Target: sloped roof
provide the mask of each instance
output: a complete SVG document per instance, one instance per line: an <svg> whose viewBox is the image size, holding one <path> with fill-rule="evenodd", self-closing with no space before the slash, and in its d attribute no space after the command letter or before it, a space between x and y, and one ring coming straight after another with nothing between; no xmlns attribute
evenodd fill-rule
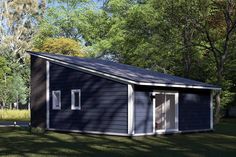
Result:
<svg viewBox="0 0 236 157"><path fill-rule="evenodd" d="M33 55L58 62L57 61L66 63L69 65L77 66L81 68L82 67L86 69L91 70L105 74L107 74L106 76L110 75L119 78L123 79L135 84L146 85L164 86L177 87L195 88L216 89L220 90L220 87L213 85L193 80L180 77L162 73L157 72L129 65L117 63L115 62L104 60L92 58L84 58L68 56L53 54L49 53L33 52L27 52Z"/></svg>

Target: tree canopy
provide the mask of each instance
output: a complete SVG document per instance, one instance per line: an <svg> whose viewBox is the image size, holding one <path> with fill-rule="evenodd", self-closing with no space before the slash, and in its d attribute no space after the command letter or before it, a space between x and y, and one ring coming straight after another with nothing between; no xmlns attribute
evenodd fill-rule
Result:
<svg viewBox="0 0 236 157"><path fill-rule="evenodd" d="M186 0L170 1L158 0L108 0L96 2L89 0L43 0L39 2L36 0L14 0L3 2L0 11L2 20L0 30L1 56L5 58L10 64L13 71L10 75L16 75L24 79L24 84L28 87L29 70L25 70L29 66L27 57L25 58L25 50L28 49L78 56L87 56L108 59L126 64L130 64L160 72L172 74L209 83L217 84L223 88L222 92L215 93L215 116L219 117L220 109L223 109L235 103L236 99L235 91L236 83L236 54L235 50L236 36L236 0L194 0L190 1ZM22 69L16 68L19 64Z"/></svg>

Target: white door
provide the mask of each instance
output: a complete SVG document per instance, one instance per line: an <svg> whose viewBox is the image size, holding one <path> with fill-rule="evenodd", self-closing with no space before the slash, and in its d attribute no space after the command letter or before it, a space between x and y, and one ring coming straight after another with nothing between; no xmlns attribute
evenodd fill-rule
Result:
<svg viewBox="0 0 236 157"><path fill-rule="evenodd" d="M154 92L154 99L153 103L155 110L154 114L155 120L154 126L156 132L167 132L178 131L178 93L176 92Z"/></svg>

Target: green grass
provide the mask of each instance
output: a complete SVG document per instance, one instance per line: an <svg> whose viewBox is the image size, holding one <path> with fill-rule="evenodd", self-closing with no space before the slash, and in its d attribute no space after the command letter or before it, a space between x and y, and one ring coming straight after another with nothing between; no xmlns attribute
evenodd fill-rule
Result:
<svg viewBox="0 0 236 157"><path fill-rule="evenodd" d="M188 157L186 156L195 157L201 157L236 156L236 119L224 119L221 123L216 126L216 131L207 133L183 134L160 136L155 136L137 137L133 138L123 137L81 134L73 133L68 133L48 132L45 134L31 134L28 130L21 128L0 128L0 156L10 155L11 156L84 156L111 156L109 157L118 156L145 156L149 157L168 156L172 157L175 156Z"/></svg>
<svg viewBox="0 0 236 157"><path fill-rule="evenodd" d="M0 121L29 121L30 119L30 111L28 110L14 110L0 109Z"/></svg>

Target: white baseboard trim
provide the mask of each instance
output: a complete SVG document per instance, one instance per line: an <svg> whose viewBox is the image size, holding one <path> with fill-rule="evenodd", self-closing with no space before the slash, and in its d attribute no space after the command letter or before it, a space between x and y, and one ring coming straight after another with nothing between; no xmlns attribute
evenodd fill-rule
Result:
<svg viewBox="0 0 236 157"><path fill-rule="evenodd" d="M134 136L147 136L154 135L156 134L152 132L150 133L136 133L132 135Z"/></svg>
<svg viewBox="0 0 236 157"><path fill-rule="evenodd" d="M52 131L69 132L80 133L91 134L104 135L121 136L129 137L134 136L132 137L143 136L160 135L174 134L189 133L205 132L209 132L214 130L212 129L207 129L191 130L177 131L161 132L142 133L136 133L132 135L127 134L123 133L106 132L92 131L87 131L75 130L63 129L47 128L46 130Z"/></svg>

